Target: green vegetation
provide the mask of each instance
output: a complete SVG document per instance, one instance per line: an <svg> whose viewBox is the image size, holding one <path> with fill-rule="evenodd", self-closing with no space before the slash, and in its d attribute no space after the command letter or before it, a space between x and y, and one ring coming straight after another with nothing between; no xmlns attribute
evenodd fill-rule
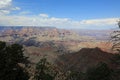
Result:
<svg viewBox="0 0 120 80"><path fill-rule="evenodd" d="M96 66L87 70L85 73L83 73L79 71L73 71L71 70L67 71L66 69L66 72L62 70L58 67L53 64L49 63L46 58L42 58L36 65L36 67L34 71L35 71L33 80L112 80L110 79L115 80L114 77L115 79L114 74L116 77L116 75L118 76L118 73L114 71L113 71L109 68L107 64L103 63L100 63ZM24 51L22 46L17 44L8 45L4 42L0 42L0 80L28 80L29 78L29 73L26 71L27 59L28 58L24 57L23 52ZM118 55L117 58L114 59L119 59ZM115 63L117 64L120 62L116 63L118 62ZM117 78L116 80L118 79L120 78ZM117 61L119 60L114 60ZM23 67L24 66L26 67Z"/></svg>
<svg viewBox="0 0 120 80"><path fill-rule="evenodd" d="M21 66L24 65L26 62L26 57L23 56L23 47L17 44L15 44L8 46L7 45L5 42L0 42L0 80L28 80L29 78L28 74L27 73L23 67Z"/></svg>
<svg viewBox="0 0 120 80"><path fill-rule="evenodd" d="M112 77L112 72L113 72L107 65L107 64L101 62L101 63L98 64L98 65L87 70L86 75L86 80L113 80Z"/></svg>
<svg viewBox="0 0 120 80"><path fill-rule="evenodd" d="M49 62L48 63L46 58L42 58L36 65L36 70L34 78L36 80L55 80L55 78L57 74L57 73L53 67Z"/></svg>
<svg viewBox="0 0 120 80"><path fill-rule="evenodd" d="M69 71L69 75L68 75L66 80L84 80L85 74L81 72L77 71Z"/></svg>

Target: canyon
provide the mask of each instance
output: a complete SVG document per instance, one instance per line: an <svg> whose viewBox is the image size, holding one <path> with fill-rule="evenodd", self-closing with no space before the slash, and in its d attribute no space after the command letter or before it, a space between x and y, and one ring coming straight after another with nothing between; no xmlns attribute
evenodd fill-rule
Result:
<svg viewBox="0 0 120 80"><path fill-rule="evenodd" d="M8 43L8 44L12 44L16 43L24 46L25 51L24 52L26 56L28 56L30 61L34 63L38 62L40 57L42 57L46 56L49 60L49 61L53 62L57 59L59 55L66 54L70 54L76 52L77 52L83 48L94 48L98 47L102 50L108 52L112 52L111 48L113 44L110 41L110 34L111 34L113 30L83 30L65 29L60 29L53 27L42 27L24 26L4 26L0 26L0 41L4 41Z"/></svg>

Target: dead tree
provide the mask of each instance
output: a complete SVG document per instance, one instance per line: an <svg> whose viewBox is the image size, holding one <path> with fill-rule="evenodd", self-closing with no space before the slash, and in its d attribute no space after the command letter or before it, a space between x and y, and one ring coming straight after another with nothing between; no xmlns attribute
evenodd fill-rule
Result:
<svg viewBox="0 0 120 80"><path fill-rule="evenodd" d="M113 32L111 35L111 40L113 44L112 49L112 50L116 51L120 53L120 18L118 21L118 25L119 29L114 31Z"/></svg>

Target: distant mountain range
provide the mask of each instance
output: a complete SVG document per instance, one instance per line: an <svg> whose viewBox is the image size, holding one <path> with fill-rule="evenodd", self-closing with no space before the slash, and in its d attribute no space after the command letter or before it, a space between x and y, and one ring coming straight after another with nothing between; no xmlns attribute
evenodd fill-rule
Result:
<svg viewBox="0 0 120 80"><path fill-rule="evenodd" d="M25 34L31 35L31 33L36 34L37 35L43 33L44 35L46 31L46 34L51 34L51 36L56 36L54 35L58 34L58 36L63 36L67 34L68 35L69 33L69 35L74 33L76 35L82 36L86 37L84 36L94 38L97 40L108 40L110 37L110 33L114 30L89 30L85 29L87 30L83 29L79 29L75 30L77 29L70 30L64 29L60 29L53 27L46 27L48 26L44 27L40 27L28 26L0 26L1 33L0 31L1 35L2 33L1 32L5 33L3 34L9 34L7 33L12 34L16 34L20 35Z"/></svg>
<svg viewBox="0 0 120 80"><path fill-rule="evenodd" d="M110 34L115 30L93 30L83 29L79 29L77 30L72 30L70 31L74 31L80 35L89 36L90 36L94 38L96 38L96 40L100 40L98 41L105 40L109 40L110 38Z"/></svg>

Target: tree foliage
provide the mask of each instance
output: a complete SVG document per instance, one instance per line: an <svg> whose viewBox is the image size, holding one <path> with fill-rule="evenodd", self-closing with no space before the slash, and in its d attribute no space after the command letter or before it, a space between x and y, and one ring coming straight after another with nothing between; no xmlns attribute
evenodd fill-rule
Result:
<svg viewBox="0 0 120 80"><path fill-rule="evenodd" d="M54 80L57 74L57 73L54 66L48 62L46 58L42 58L37 64L36 66L36 70L34 78L36 80Z"/></svg>
<svg viewBox="0 0 120 80"><path fill-rule="evenodd" d="M85 74L79 71L69 71L69 73L67 77L66 76L66 80L84 80Z"/></svg>
<svg viewBox="0 0 120 80"><path fill-rule="evenodd" d="M100 62L102 63L100 63L96 66L87 70L86 75L86 80L113 80L112 77L112 71L107 65L107 64Z"/></svg>
<svg viewBox="0 0 120 80"><path fill-rule="evenodd" d="M120 29L119 31L120 27L120 19L118 22L119 29L114 31L113 32L111 35L111 42L113 43L112 50L117 51L119 54L120 52Z"/></svg>
<svg viewBox="0 0 120 80"><path fill-rule="evenodd" d="M17 44L14 44L7 46L8 45L4 42L0 42L0 80L28 80L28 78L29 78L27 73L24 69L24 68L19 65L20 63L24 64L26 60L26 57L23 56L23 47L22 46Z"/></svg>

